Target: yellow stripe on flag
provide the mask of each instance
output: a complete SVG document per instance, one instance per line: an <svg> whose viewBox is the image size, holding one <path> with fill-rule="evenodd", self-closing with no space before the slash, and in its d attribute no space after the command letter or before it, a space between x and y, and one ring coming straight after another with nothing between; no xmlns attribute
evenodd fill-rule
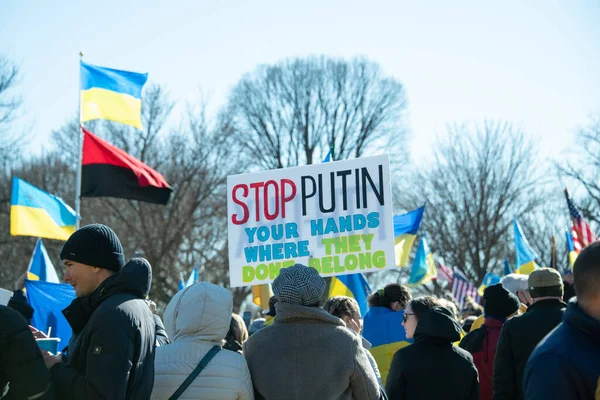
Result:
<svg viewBox="0 0 600 400"><path fill-rule="evenodd" d="M265 310L269 309L269 301L273 294L270 284L263 284L257 285L252 286L252 299L255 304Z"/></svg>
<svg viewBox="0 0 600 400"><path fill-rule="evenodd" d="M396 266L404 267L407 265L410 253L416 237L416 235L410 234L401 234L395 238L395 244Z"/></svg>
<svg viewBox="0 0 600 400"><path fill-rule="evenodd" d="M45 209L16 205L12 205L10 213L11 222L10 227L10 233L14 236L33 236L52 239L62 240L66 241L75 230L75 226L58 226Z"/></svg>
<svg viewBox="0 0 600 400"><path fill-rule="evenodd" d="M130 125L140 129L142 128L141 117L141 99L137 99L130 95L99 88L92 88L81 92L82 96L81 101L81 114L82 122L97 119L104 119Z"/></svg>
<svg viewBox="0 0 600 400"><path fill-rule="evenodd" d="M528 275L536 269L536 265L534 260L524 264L519 267L516 272L517 274L521 274Z"/></svg>

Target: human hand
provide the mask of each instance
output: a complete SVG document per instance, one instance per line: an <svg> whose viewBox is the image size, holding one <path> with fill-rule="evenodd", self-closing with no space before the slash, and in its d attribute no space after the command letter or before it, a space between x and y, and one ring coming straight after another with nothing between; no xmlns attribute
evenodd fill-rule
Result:
<svg viewBox="0 0 600 400"><path fill-rule="evenodd" d="M45 363L47 369L51 369L52 367L58 363L62 362L62 357L60 353L56 355L44 350L40 350Z"/></svg>
<svg viewBox="0 0 600 400"><path fill-rule="evenodd" d="M30 325L29 324L29 328L33 335L35 339L45 339L49 337L43 332Z"/></svg>

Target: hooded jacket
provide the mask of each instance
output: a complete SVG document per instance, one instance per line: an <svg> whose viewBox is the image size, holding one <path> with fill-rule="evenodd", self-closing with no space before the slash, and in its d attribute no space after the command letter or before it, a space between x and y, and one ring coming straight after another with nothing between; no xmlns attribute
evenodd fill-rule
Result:
<svg viewBox="0 0 600 400"><path fill-rule="evenodd" d="M281 302L276 303L277 312L273 325L264 328L253 334L244 344L244 351L252 377L256 398L271 400L320 400L325 399L348 400L353 399L368 400L379 399L380 391L377 380L358 335L346 328L345 322L319 307L310 307Z"/></svg>
<svg viewBox="0 0 600 400"><path fill-rule="evenodd" d="M401 349L394 355L386 385L386 391L390 400L398 399L407 400L417 399L428 400L444 399L449 400L474 400L479 398L479 390L478 375L471 355L466 351L453 345L461 337L461 328L451 315L450 311L442 307L434 307L424 313L417 325L414 336L414 344Z"/></svg>
<svg viewBox="0 0 600 400"><path fill-rule="evenodd" d="M498 340L505 319L498 319L491 317L486 317L483 325L467 334L460 342L460 347L468 351L472 354L475 365L478 371L480 384L480 400L492 400L492 381L494 362Z"/></svg>
<svg viewBox="0 0 600 400"><path fill-rule="evenodd" d="M148 399L151 393L154 379L155 324L151 311L144 300L150 288L151 276L150 266L146 260L136 257L126 264L120 273L114 275L104 281L91 295L77 298L63 312L74 332L69 344L66 361L56 364L51 370L57 398L62 400L129 399Z"/></svg>
<svg viewBox="0 0 600 400"><path fill-rule="evenodd" d="M203 282L192 285L176 294L169 303L164 314L165 327L171 343L157 348L155 364L155 384L151 399L167 399L174 393L197 366L202 359L214 345L220 345L229 330L232 308L232 294L225 289L209 283ZM242 355L228 350L220 350L183 393L179 399L231 400L240 399L246 400L254 398L251 380L246 361Z"/></svg>
<svg viewBox="0 0 600 400"><path fill-rule="evenodd" d="M600 322L585 313L576 302L570 302L564 314L563 323L556 328L552 333L545 337L532 354L526 366L524 377L524 396L528 400L566 399L575 400L600 399Z"/></svg>
<svg viewBox="0 0 600 400"><path fill-rule="evenodd" d="M46 367L39 349L26 321L18 312L0 304L0 398L4 400L15 400L28 399L47 400L54 399L54 393L51 387L50 375Z"/></svg>

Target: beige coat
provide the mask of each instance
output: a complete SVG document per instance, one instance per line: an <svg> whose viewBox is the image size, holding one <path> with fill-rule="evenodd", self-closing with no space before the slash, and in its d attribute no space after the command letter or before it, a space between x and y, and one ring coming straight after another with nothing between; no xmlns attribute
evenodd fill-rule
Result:
<svg viewBox="0 0 600 400"><path fill-rule="evenodd" d="M277 313L272 326L264 328L253 335L244 345L244 351L252 377L256 399L277 400L348 400L352 399L369 400L379 398L379 386L361 342L361 338L348 330L342 320L317 307L307 307L279 302L276 306Z"/></svg>
<svg viewBox="0 0 600 400"><path fill-rule="evenodd" d="M202 281L183 290L173 297L165 312L165 328L172 343L156 348L155 361L155 381L151 400L166 400L173 394L196 367L199 362L214 345L219 345L227 333L230 325L232 305L232 294L225 289ZM180 400L193 399L216 400L253 400L253 393L251 379L245 359L238 353L221 349L181 396Z"/></svg>

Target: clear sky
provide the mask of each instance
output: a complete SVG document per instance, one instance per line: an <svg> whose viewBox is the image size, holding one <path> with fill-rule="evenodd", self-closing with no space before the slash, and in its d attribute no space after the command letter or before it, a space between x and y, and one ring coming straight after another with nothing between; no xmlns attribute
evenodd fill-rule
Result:
<svg viewBox="0 0 600 400"><path fill-rule="evenodd" d="M23 76L20 90L25 99L23 121L32 124L35 138L28 148L35 154L48 142L49 132L75 113L78 99L78 52L84 49L86 61L94 64L149 73L150 82L167 84L174 98L183 101L197 99L199 87L211 93L214 107L223 104L229 90L242 75L262 63L271 63L287 57L323 54L346 57L363 55L380 64L386 73L399 79L407 89L412 136L411 149L415 158L423 163L430 153L432 140L448 123L496 118L508 119L520 125L540 143L543 156L551 157L568 147L570 135L575 127L586 122L589 113L600 111L600 0L419 1L245 1L134 1L112 0L94 1L0 0L0 53L8 55L20 64Z"/></svg>

